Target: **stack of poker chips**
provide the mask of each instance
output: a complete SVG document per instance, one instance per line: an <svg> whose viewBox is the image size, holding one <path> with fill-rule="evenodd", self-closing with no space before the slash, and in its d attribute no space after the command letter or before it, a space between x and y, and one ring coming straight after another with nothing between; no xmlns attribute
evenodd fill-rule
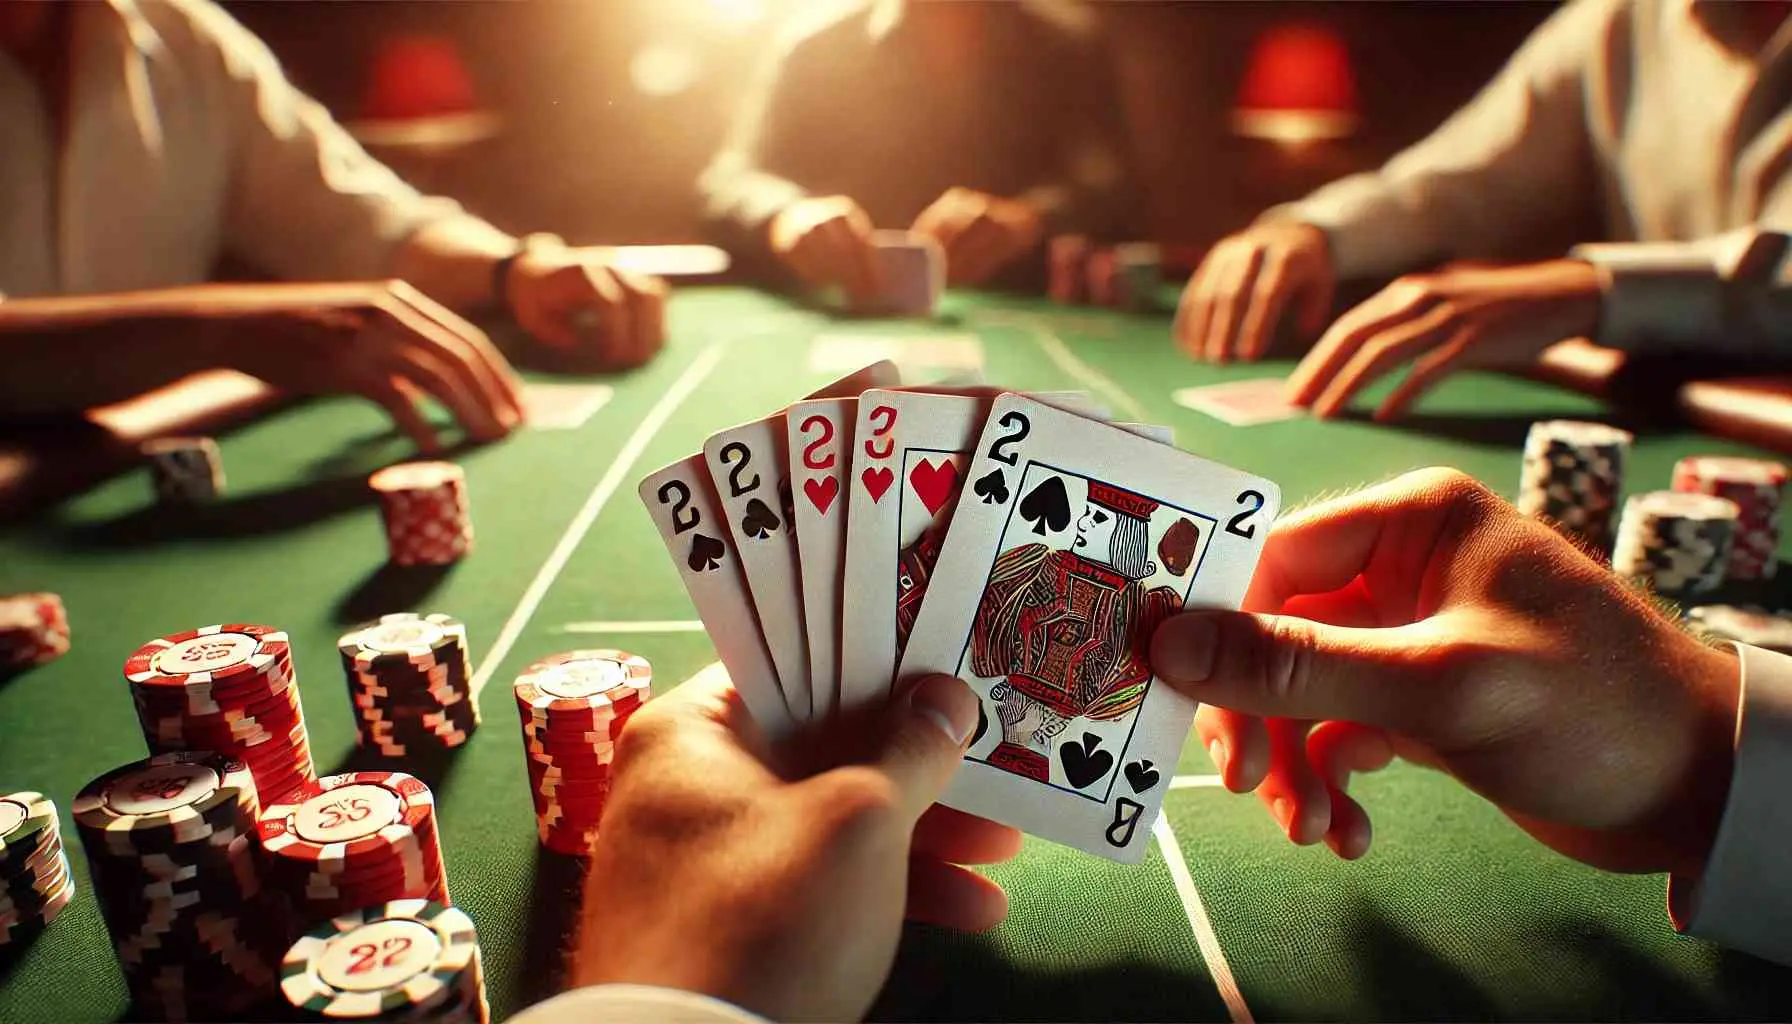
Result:
<svg viewBox="0 0 1792 1024"><path fill-rule="evenodd" d="M1083 235L1060 235L1050 239L1047 249L1047 295L1055 302L1067 305L1079 305L1089 301L1089 286L1088 265L1093 249L1090 239Z"/></svg>
<svg viewBox="0 0 1792 1024"><path fill-rule="evenodd" d="M49 662L66 653L70 647L70 630L68 618L61 598L53 593L26 593L0 597L0 670L22 668Z"/></svg>
<svg viewBox="0 0 1792 1024"><path fill-rule="evenodd" d="M448 903L446 872L441 854L432 792L422 781L397 771L366 771L327 776L305 786L263 812L258 829L271 880L286 897L297 919L306 925L384 901L400 899L428 899Z"/></svg>
<svg viewBox="0 0 1792 1024"><path fill-rule="evenodd" d="M1091 251L1086 259L1087 295L1092 304L1128 311L1146 311L1153 307L1162 276L1162 260L1160 248L1153 243L1135 242Z"/></svg>
<svg viewBox="0 0 1792 1024"><path fill-rule="evenodd" d="M1612 559L1613 571L1668 597L1684 597L1709 593L1722 585L1739 515L1738 507L1728 500L1707 495L1670 491L1658 491L1632 496L1625 504Z"/></svg>
<svg viewBox="0 0 1792 1024"><path fill-rule="evenodd" d="M1674 491L1708 494L1735 502L1740 512L1725 579L1729 581L1750 581L1771 579L1776 571L1779 542L1779 513L1788 476L1788 468L1779 462L1738 457L1696 456L1680 460L1674 467L1671 486Z"/></svg>
<svg viewBox="0 0 1792 1024"><path fill-rule="evenodd" d="M1524 514L1545 519L1568 535L1602 553L1611 550L1613 520L1621 490L1625 462L1633 436L1629 432L1602 424L1561 420L1533 423L1525 444L1517 508Z"/></svg>
<svg viewBox="0 0 1792 1024"><path fill-rule="evenodd" d="M466 629L462 623L444 614L393 613L342 635L338 644L356 717L359 745L389 757L402 757L425 751L459 747L468 741L481 720L470 686L471 672Z"/></svg>
<svg viewBox="0 0 1792 1024"><path fill-rule="evenodd" d="M219 445L210 437L169 437L146 442L140 450L147 459L155 493L160 500L171 503L197 503L212 500L224 492L225 478Z"/></svg>
<svg viewBox="0 0 1792 1024"><path fill-rule="evenodd" d="M138 1013L168 1019L235 1017L272 995L279 979L275 967L290 935L263 885L255 828L258 806L252 774L244 763L209 751L160 755L114 770L87 784L72 807L89 865L92 885Z"/></svg>
<svg viewBox="0 0 1792 1024"><path fill-rule="evenodd" d="M1792 616L1776 614L1755 606L1708 605L1688 609L1687 619L1701 630L1716 637L1783 653L1792 653Z"/></svg>
<svg viewBox="0 0 1792 1024"><path fill-rule="evenodd" d="M19 792L0 797L0 955L23 947L44 930L74 898L76 888L63 845L56 808L50 800L37 792Z"/></svg>
<svg viewBox="0 0 1792 1024"><path fill-rule="evenodd" d="M455 1024L485 1024L489 1017L478 938L472 919L460 909L427 900L405 899L379 903L334 917L304 935L286 952L281 969L281 990L288 1005L306 1020L440 1022Z"/></svg>
<svg viewBox="0 0 1792 1024"><path fill-rule="evenodd" d="M521 721L527 766L542 844L554 852L577 856L589 852L609 792L616 739L631 715L651 697L651 668L645 659L616 650L583 650L554 655L531 664L515 681L514 692Z"/></svg>
<svg viewBox="0 0 1792 1024"><path fill-rule="evenodd" d="M286 633L264 625L224 624L173 634L144 644L125 662L124 671L151 754L187 750L215 751L243 760L253 773L262 803L272 802L316 777L290 648Z"/></svg>
<svg viewBox="0 0 1792 1024"><path fill-rule="evenodd" d="M454 464L442 462L420 462L391 466L374 473L368 482L379 497L391 563L401 566L452 564L472 551L474 536L464 472Z"/></svg>

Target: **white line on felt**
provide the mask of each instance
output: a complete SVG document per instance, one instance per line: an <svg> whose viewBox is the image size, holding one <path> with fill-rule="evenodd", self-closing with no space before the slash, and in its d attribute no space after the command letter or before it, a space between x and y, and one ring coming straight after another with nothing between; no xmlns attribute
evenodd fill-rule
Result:
<svg viewBox="0 0 1792 1024"><path fill-rule="evenodd" d="M1193 880L1178 841L1168 822L1168 814L1160 812L1153 831L1188 919L1196 941L1219 993L1226 1005L1233 1024L1252 1024L1254 1019L1226 959L1203 902Z"/></svg>
<svg viewBox="0 0 1792 1024"><path fill-rule="evenodd" d="M1172 777L1169 789L1212 788L1223 788L1224 784L1222 776L1215 774L1203 775L1181 775Z"/></svg>
<svg viewBox="0 0 1792 1024"><path fill-rule="evenodd" d="M470 684L476 701L488 679L506 657L583 538L660 429L719 363L725 351L721 342L713 342L699 354L640 421L570 523L480 663Z"/></svg>
<svg viewBox="0 0 1792 1024"><path fill-rule="evenodd" d="M701 620L679 620L601 621L570 622L558 627L555 631L565 633L662 633L701 632L705 629Z"/></svg>
<svg viewBox="0 0 1792 1024"><path fill-rule="evenodd" d="M1111 402L1131 420L1145 423L1149 418L1143 406L1109 377L1085 363L1072 353L1062 339L1044 326L1033 324L1030 331L1036 343L1059 368Z"/></svg>

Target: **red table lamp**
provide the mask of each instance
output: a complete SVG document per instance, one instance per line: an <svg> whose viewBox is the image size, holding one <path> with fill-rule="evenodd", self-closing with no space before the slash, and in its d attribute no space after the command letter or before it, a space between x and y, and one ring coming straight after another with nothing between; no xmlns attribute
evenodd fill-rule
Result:
<svg viewBox="0 0 1792 1024"><path fill-rule="evenodd" d="M1348 136L1356 127L1359 112L1356 86L1347 49L1337 34L1325 27L1309 24L1288 24L1270 29L1256 40L1233 115L1234 130L1241 135L1288 144L1299 144Z"/></svg>
<svg viewBox="0 0 1792 1024"><path fill-rule="evenodd" d="M374 56L356 119L347 125L356 137L368 145L441 150L488 138L497 132L498 117L477 102L472 77L452 40L435 36L399 36L382 41Z"/></svg>

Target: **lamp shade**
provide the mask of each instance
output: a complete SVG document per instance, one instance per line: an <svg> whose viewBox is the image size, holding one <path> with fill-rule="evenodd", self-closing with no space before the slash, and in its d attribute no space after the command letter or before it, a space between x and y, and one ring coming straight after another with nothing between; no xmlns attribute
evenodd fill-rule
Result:
<svg viewBox="0 0 1792 1024"><path fill-rule="evenodd" d="M1358 116L1358 98L1348 50L1336 33L1320 25L1291 23L1270 29L1255 41L1233 115L1234 129L1247 136L1294 143L1347 136L1355 129Z"/></svg>
<svg viewBox="0 0 1792 1024"><path fill-rule="evenodd" d="M497 118L478 104L472 77L454 41L438 36L397 36L382 41L375 51L360 102L358 118L348 126L361 141L375 145L441 148L473 141L495 134Z"/></svg>

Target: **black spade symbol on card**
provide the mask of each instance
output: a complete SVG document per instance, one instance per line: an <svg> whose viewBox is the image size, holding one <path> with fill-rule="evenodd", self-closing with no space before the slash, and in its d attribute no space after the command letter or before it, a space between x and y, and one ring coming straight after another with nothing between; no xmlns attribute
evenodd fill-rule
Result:
<svg viewBox="0 0 1792 1024"><path fill-rule="evenodd" d="M721 541L700 533L693 537L687 563L693 571L704 572L711 571L719 567L720 562L725 553L725 548Z"/></svg>
<svg viewBox="0 0 1792 1024"><path fill-rule="evenodd" d="M1153 766L1153 762L1148 759L1141 759L1126 766L1124 771L1129 784L1135 793L1142 793L1155 786L1160 780L1160 774Z"/></svg>
<svg viewBox="0 0 1792 1024"><path fill-rule="evenodd" d="M780 519L761 499L755 498L748 502L740 524L743 532L750 537L757 539L764 539L780 526Z"/></svg>
<svg viewBox="0 0 1792 1024"><path fill-rule="evenodd" d="M1036 486L1019 504L1020 515L1032 525L1035 535L1044 536L1049 532L1063 531L1069 523L1070 515L1068 496L1062 478L1053 476Z"/></svg>
<svg viewBox="0 0 1792 1024"><path fill-rule="evenodd" d="M996 468L978 479L973 486L974 492L984 504L1004 504L1010 496L1002 471Z"/></svg>
<svg viewBox="0 0 1792 1024"><path fill-rule="evenodd" d="M1080 741L1067 742L1059 749L1060 759L1066 778L1074 788L1083 789L1097 782L1107 774L1115 762L1111 753L1099 750L1100 740L1094 733L1085 733Z"/></svg>

